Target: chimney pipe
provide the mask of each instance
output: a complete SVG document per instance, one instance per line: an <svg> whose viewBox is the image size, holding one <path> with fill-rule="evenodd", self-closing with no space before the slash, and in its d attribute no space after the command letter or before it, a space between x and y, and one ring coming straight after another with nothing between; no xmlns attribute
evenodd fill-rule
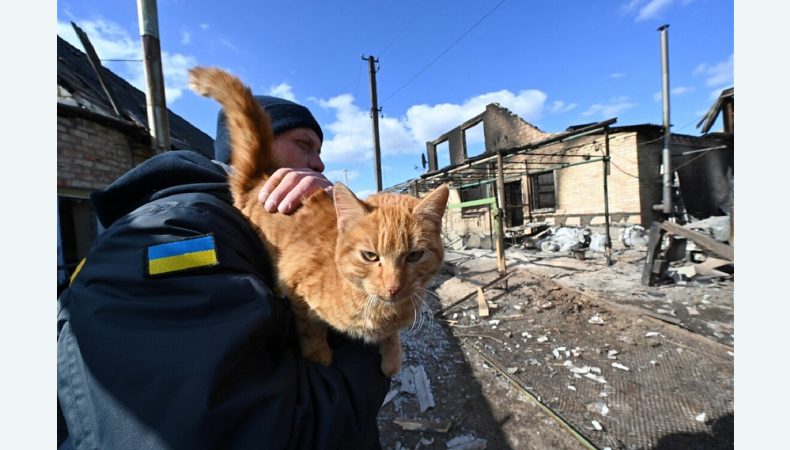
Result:
<svg viewBox="0 0 790 450"><path fill-rule="evenodd" d="M669 25L665 24L658 28L661 40L662 76L663 119L664 134L662 156L663 178L662 176L663 191L662 212L667 215L671 215L673 211L672 190L672 184L673 180L671 166L670 143L671 134L670 113L669 69L668 54L668 30Z"/></svg>
<svg viewBox="0 0 790 450"><path fill-rule="evenodd" d="M148 124L152 140L152 146L156 154L169 150L170 146L168 117L166 105L159 35L157 4L156 0L138 0L138 14L143 54L144 68L146 79L146 100Z"/></svg>

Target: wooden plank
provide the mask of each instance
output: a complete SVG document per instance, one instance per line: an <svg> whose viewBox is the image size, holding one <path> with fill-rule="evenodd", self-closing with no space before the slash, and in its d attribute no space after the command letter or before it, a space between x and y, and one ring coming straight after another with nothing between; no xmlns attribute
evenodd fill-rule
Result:
<svg viewBox="0 0 790 450"><path fill-rule="evenodd" d="M478 287L477 290L477 295L478 309L479 317L483 318L484 317L489 317L489 311L487 303L482 288Z"/></svg>
<svg viewBox="0 0 790 450"><path fill-rule="evenodd" d="M732 262L734 261L734 252L732 247L717 241L711 237L695 231L687 229L673 222L663 222L660 227L670 233L684 237L692 241L703 249L713 253L720 257Z"/></svg>

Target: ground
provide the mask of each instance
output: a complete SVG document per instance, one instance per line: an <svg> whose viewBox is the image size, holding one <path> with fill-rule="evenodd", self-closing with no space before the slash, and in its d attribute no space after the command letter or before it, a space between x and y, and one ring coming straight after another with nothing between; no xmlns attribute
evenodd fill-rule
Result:
<svg viewBox="0 0 790 450"><path fill-rule="evenodd" d="M509 248L506 255L508 277L499 282L494 252L481 250L447 251L447 266L434 283L430 317L427 311L418 329L403 335L405 357L403 374L393 378L391 398L380 410L381 445L385 449L575 449L579 448L644 449L733 449L733 279L699 279L686 283L644 287L640 283L645 251L615 246L611 266L600 253L588 252L582 261L568 255ZM423 370L434 405L421 408L410 376ZM491 315L481 319L478 307L478 288L482 288ZM413 421L411 430L403 429L405 419ZM454 446L460 437L467 442Z"/></svg>

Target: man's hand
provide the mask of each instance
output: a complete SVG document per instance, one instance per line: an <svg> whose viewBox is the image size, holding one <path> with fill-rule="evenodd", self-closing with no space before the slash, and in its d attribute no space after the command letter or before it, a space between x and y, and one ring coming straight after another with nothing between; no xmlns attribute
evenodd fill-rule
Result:
<svg viewBox="0 0 790 450"><path fill-rule="evenodd" d="M322 174L309 169L303 169L281 168L274 172L260 191L258 197L259 202L263 204L265 209L269 212L278 212L287 214L293 211L301 205L303 200L319 189L323 189L331 195L333 184Z"/></svg>

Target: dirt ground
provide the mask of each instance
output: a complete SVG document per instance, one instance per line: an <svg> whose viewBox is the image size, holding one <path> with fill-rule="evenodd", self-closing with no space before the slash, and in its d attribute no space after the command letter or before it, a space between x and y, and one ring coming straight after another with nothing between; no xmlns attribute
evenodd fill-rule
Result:
<svg viewBox="0 0 790 450"><path fill-rule="evenodd" d="M488 287L499 276L493 252L481 250L447 251L447 269L433 282L432 317L426 312L417 330L404 334L404 371L393 379L391 395L378 416L383 449L680 449L733 449L733 279L711 279L649 287L639 285L645 250L615 248L611 267L601 255L589 252L583 261L564 255L510 248L506 253L508 279ZM478 288L483 288L490 315L481 319L477 297Z"/></svg>

